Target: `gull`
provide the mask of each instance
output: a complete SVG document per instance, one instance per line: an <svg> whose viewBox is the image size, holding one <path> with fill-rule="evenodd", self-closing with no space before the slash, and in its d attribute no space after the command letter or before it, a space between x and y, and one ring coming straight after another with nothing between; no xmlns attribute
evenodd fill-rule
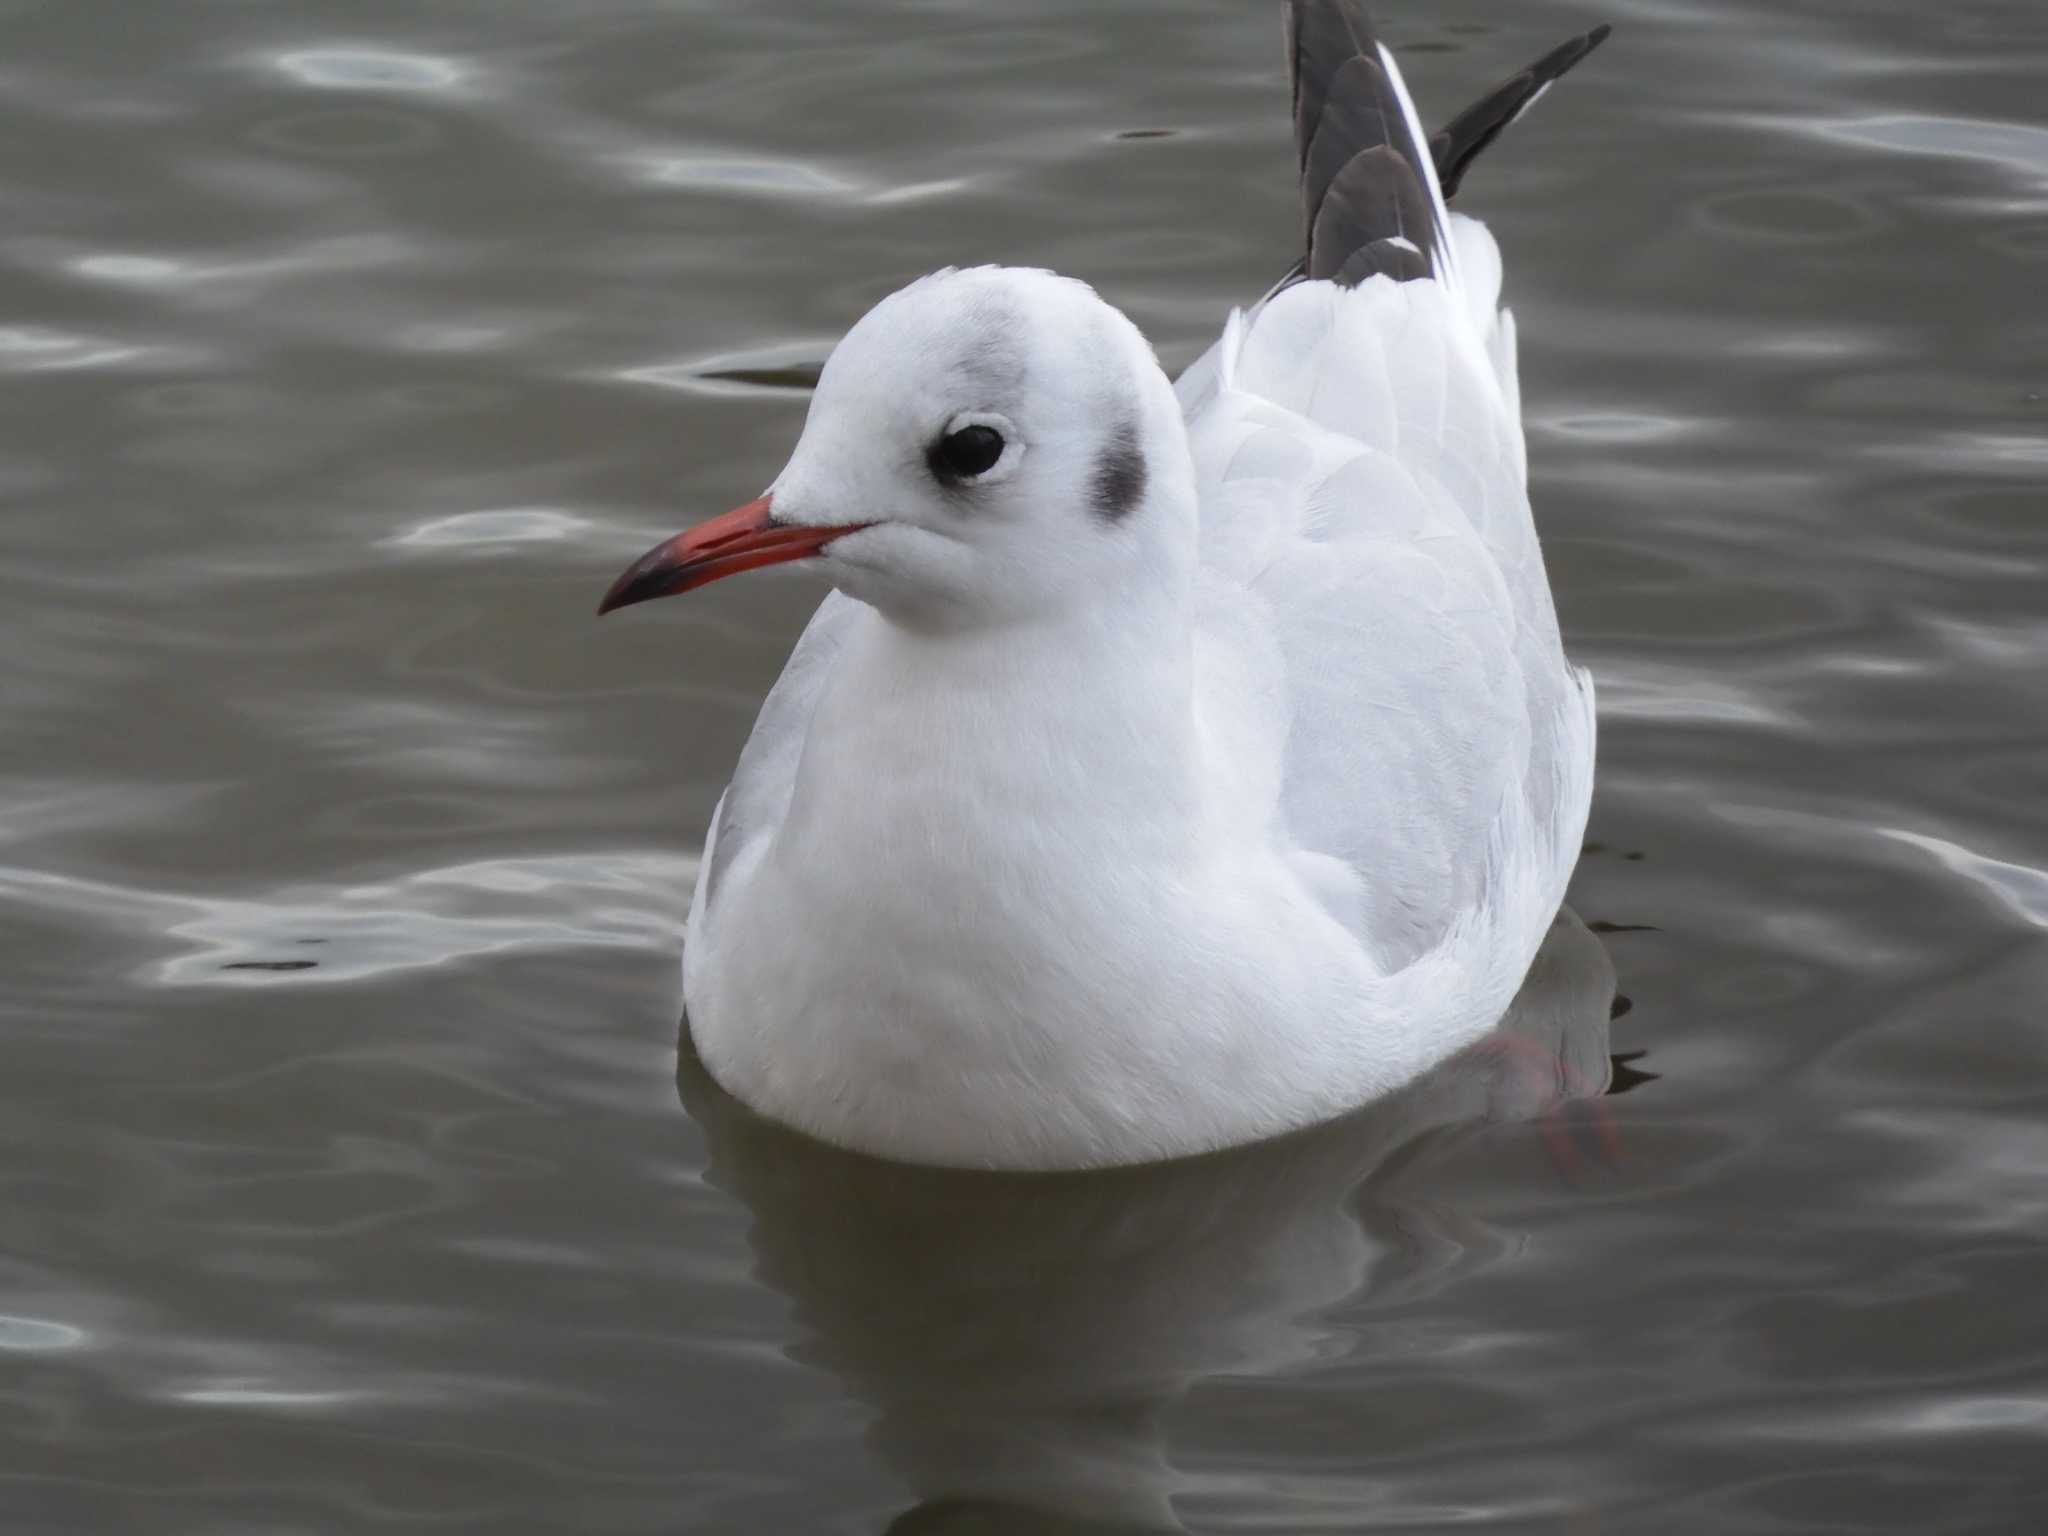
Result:
<svg viewBox="0 0 2048 1536"><path fill-rule="evenodd" d="M1607 34L1604 26L1557 47L1427 138L1393 57L1349 0L1293 0L1285 14L1303 231L1298 263L1174 382L1129 319L1081 282L1043 270L989 266L935 271L877 303L830 353L793 454L762 496L658 545L619 576L600 613L771 564L802 561L832 584L761 710L711 822L684 933L683 1000L692 1040L712 1077L750 1108L820 1139L902 1161L1016 1169L1061 1169L1163 1160L1269 1137L1336 1116L1399 1087L1490 1030L1510 1003L1561 901L1585 829L1596 749L1593 682L1566 661L1529 502L1512 316L1500 306L1501 256L1485 226L1446 208L1475 155Z"/></svg>

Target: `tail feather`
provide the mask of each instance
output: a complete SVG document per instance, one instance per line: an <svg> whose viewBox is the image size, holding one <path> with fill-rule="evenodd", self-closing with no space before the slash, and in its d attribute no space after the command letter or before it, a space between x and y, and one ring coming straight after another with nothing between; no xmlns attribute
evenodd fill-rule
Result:
<svg viewBox="0 0 2048 1536"><path fill-rule="evenodd" d="M1589 55L1610 33L1611 26L1604 24L1567 41L1500 83L1429 139L1429 149L1446 198L1454 196L1469 165L1506 127L1534 105L1551 84Z"/></svg>
<svg viewBox="0 0 2048 1536"><path fill-rule="evenodd" d="M1320 204L1309 240L1308 277L1329 277L1349 286L1382 272L1400 281L1433 275L1433 256L1440 240L1430 200L1390 147L1382 145L1356 154ZM1378 229L1388 232L1357 245L1359 232Z"/></svg>
<svg viewBox="0 0 2048 1536"><path fill-rule="evenodd" d="M1391 56L1377 43L1368 13L1353 0L1291 0L1288 12L1289 55L1294 81L1295 136L1301 171L1307 278L1335 278L1348 269L1353 283L1380 271L1399 280L1445 272L1449 259L1432 163Z"/></svg>
<svg viewBox="0 0 2048 1536"><path fill-rule="evenodd" d="M1356 0L1290 0L1286 20L1304 225L1304 257L1282 282L1326 278L1352 286L1380 273L1399 281L1430 277L1449 280L1455 261L1445 205L1474 159L1555 81L1597 47L1611 29L1604 24L1559 46L1486 94L1426 142L1394 58L1376 38L1370 16Z"/></svg>

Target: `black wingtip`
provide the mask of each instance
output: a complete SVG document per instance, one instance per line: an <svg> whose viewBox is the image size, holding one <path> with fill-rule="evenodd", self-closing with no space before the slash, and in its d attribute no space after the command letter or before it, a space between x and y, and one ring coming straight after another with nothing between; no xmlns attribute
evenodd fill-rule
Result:
<svg viewBox="0 0 2048 1536"><path fill-rule="evenodd" d="M1429 148L1446 201L1454 196L1472 162L1553 83L1579 64L1611 34L1613 25L1604 23L1564 42L1496 86L1430 138Z"/></svg>

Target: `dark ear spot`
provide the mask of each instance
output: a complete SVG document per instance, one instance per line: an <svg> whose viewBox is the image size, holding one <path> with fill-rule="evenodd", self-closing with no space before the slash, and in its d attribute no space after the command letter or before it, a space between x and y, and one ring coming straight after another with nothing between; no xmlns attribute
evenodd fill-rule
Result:
<svg viewBox="0 0 2048 1536"><path fill-rule="evenodd" d="M1125 418L1112 429L1097 461L1091 479L1092 506L1098 516L1112 523L1120 520L1134 510L1143 497L1147 482L1147 468L1134 421Z"/></svg>

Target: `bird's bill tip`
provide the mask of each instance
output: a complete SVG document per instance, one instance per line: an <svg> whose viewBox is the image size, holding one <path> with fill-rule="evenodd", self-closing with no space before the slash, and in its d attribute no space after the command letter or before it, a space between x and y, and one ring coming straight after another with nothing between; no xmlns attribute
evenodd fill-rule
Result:
<svg viewBox="0 0 2048 1536"><path fill-rule="evenodd" d="M658 597L677 595L739 572L818 555L832 540L858 530L866 524L822 526L786 524L773 520L770 496L763 496L661 542L641 556L615 580L598 607L598 615Z"/></svg>

